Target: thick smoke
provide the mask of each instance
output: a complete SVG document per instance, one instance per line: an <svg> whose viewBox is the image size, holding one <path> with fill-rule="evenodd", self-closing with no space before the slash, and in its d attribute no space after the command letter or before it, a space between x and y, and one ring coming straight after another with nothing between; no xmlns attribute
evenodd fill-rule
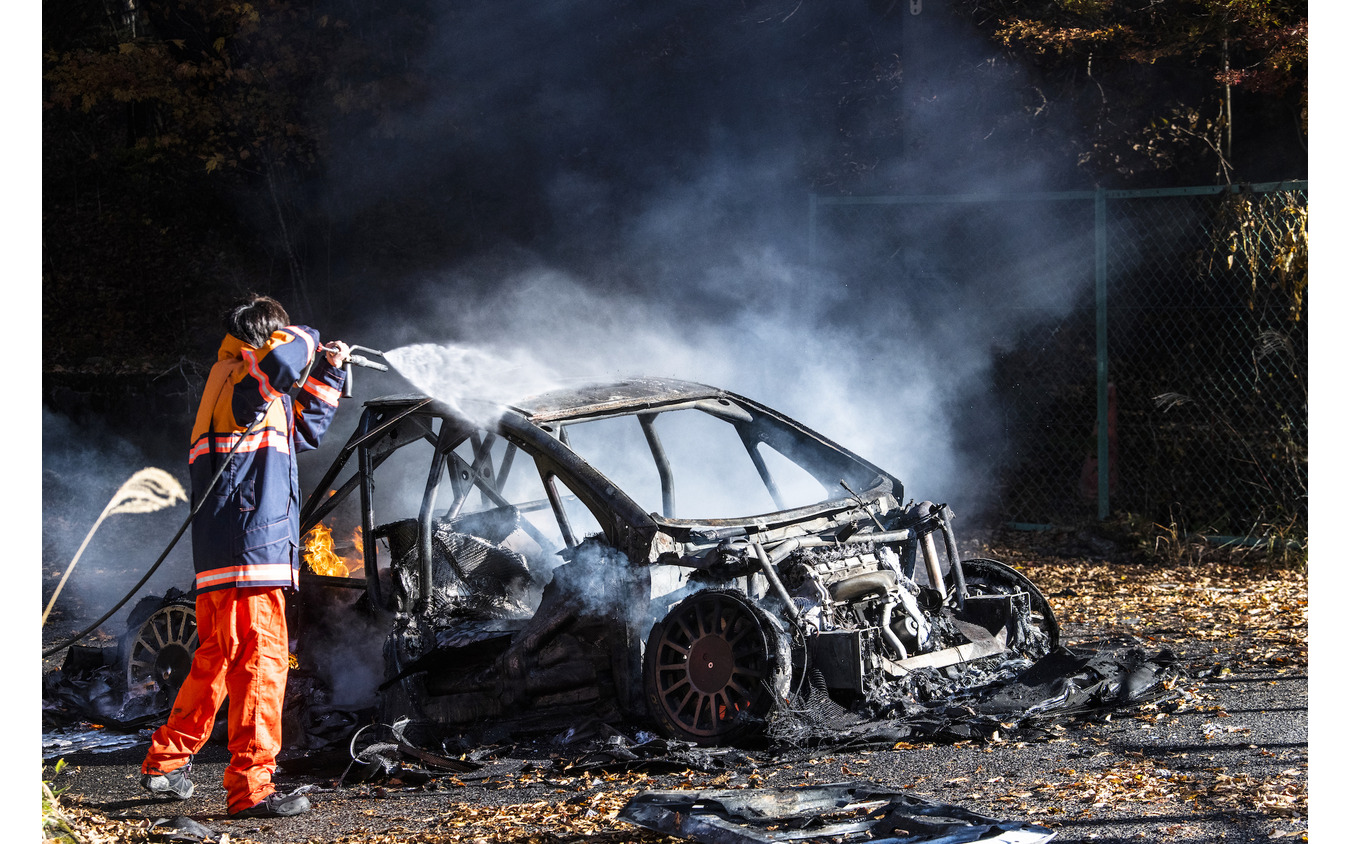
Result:
<svg viewBox="0 0 1350 844"><path fill-rule="evenodd" d="M993 266L975 280L954 264L977 241L1015 246L1052 240L1014 207L972 231L959 207L925 214L923 225L901 231L837 230L808 249L810 193L944 193L1044 189L1055 180L1019 138L1012 73L981 38L929 2L916 17L906 4L862 3L810 8L796 2L669 7L587 0L561 5L480 0L432 10L415 4L373 7L358 29L393 45L422 96L389 105L375 125L352 115L334 123L327 176L310 189L328 212L332 272L378 278L325 334L389 350L413 387L442 396L531 391L557 378L663 375L711 383L777 407L902 477L910 496L951 501L958 510L983 489L955 434L972 420L997 415L980 388L993 345L1007 340L1030 308L1065 307L1075 280L1055 273L1053 260ZM44 417L45 559L66 560L110 493L144 462ZM170 538L181 512L156 516L155 537L131 553L94 546L67 588L78 591L115 563L137 576ZM301 484L312 483L354 425L360 399L401 389L395 376L357 370L357 402L345 401L320 453L301 456ZM191 579L185 547L165 567L162 579L177 585ZM491 361L506 362L511 377L474 382ZM396 29L421 14L429 26Z"/></svg>
<svg viewBox="0 0 1350 844"><path fill-rule="evenodd" d="M354 175L329 184L332 206L349 210L353 227L369 225L380 207L417 207L442 216L447 238L474 243L470 255L418 256L434 268L396 279L363 327L388 348L428 344L456 356L477 348L509 362L537 361L548 378L660 375L714 383L776 407L901 476L910 495L960 504L988 490L986 478L957 447L957 427L998 415L981 388L993 349L1028 321L1069 307L1079 278L1056 271L1057 248L1081 255L1082 244L1011 206L970 223L965 206L936 206L905 231L843 230L807 249L809 194L992 192L1047 189L1056 181L1024 140L1010 70L980 36L933 3L911 16L908 4L856 4L809 10L797 3L692 9L581 2L554 8L522 3L465 3L439 21L436 40L407 58L434 86L418 106L384 118L382 133L343 123L334 171ZM435 389L453 395L471 393L478 368L446 367ZM970 272L962 263L976 246L997 254L1040 253L1042 260L1005 261Z"/></svg>
<svg viewBox="0 0 1350 844"><path fill-rule="evenodd" d="M953 353L938 358L916 341L930 331L899 308L885 314L882 304L854 319L829 319L830 312L849 305L850 290L838 279L789 263L767 249L693 279L711 297L733 294L700 318L674 318L681 306L636 293L594 290L580 279L545 267L521 268L493 279L494 292L475 302L473 285L443 303L424 302L422 310L436 314L435 324L460 346L423 347L423 362L434 347L450 361L432 390L429 377L409 373L402 349L390 354L401 373L434 395L473 395L473 386L489 369L460 367L462 347L516 345L512 361L541 360L540 371L570 378L675 377L716 385L772 405L897 474L922 498L950 494L959 459L951 452L951 426L941 409L971 373L960 370L968 338L953 337ZM452 382L464 376L462 389Z"/></svg>

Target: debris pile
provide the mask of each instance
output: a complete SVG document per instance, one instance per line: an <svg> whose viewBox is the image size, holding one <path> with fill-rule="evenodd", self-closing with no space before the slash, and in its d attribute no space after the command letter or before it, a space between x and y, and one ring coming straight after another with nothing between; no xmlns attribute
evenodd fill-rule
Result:
<svg viewBox="0 0 1350 844"><path fill-rule="evenodd" d="M102 648L75 645L70 648L61 667L44 675L42 682L42 717L44 729L63 727L86 721L132 732L163 719L171 703L170 694L152 681L132 687L128 686L121 671L117 647Z"/></svg>
<svg viewBox="0 0 1350 844"><path fill-rule="evenodd" d="M1058 647L1035 662L1015 656L995 657L940 669L918 669L902 679L869 690L869 695L849 707L832 698L822 682L810 678L771 719L768 733L775 748L890 746L896 742L922 740L946 742L1018 737L1036 738L1052 723L1147 703L1172 694L1171 688L1181 673L1176 657L1166 649L1151 655L1134 645L1103 643L1100 649Z"/></svg>
<svg viewBox="0 0 1350 844"><path fill-rule="evenodd" d="M956 844L975 841L1020 844L1049 841L1056 834L1048 828L1017 821L1001 821L954 806L938 804L861 781L828 785L782 788L687 791L649 791L638 794L620 811L619 818L639 827L708 844L770 844L797 841L866 841L875 844Z"/></svg>
<svg viewBox="0 0 1350 844"><path fill-rule="evenodd" d="M377 724L361 727L352 736L348 748L351 760L338 780L343 785L378 782L395 779L410 785L421 784L446 773L465 773L479 770L483 764L471 760L435 753L415 745L405 733L409 723L407 719L402 719L391 725Z"/></svg>

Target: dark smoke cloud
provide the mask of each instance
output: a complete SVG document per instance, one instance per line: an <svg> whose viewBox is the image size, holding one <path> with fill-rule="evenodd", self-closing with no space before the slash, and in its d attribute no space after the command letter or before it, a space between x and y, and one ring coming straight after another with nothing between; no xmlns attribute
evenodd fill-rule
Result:
<svg viewBox="0 0 1350 844"><path fill-rule="evenodd" d="M1057 223L1011 206L970 223L966 206L933 207L896 230L835 229L808 250L810 194L1013 193L1063 187L1069 167L1050 167L1027 128L1018 70L941 2L908 2L691 4L485 2L430 4L410 0L376 7L332 6L407 82L373 119L363 111L334 117L325 176L307 187L328 225L326 264L353 295L324 333L388 350L420 343L470 345L507 360L526 353L558 376L656 374L708 381L776 406L898 473L916 495L957 501L988 488L957 443L984 436L957 430L999 416L984 383L992 348L1012 342L1021 326L1069 307L1082 276L1056 268L1057 249L1082 252L1074 238L1058 238ZM399 379L362 372L358 396L400 391ZM1040 253L1038 262L1000 260L972 268L968 257L977 246L994 255Z"/></svg>
<svg viewBox="0 0 1350 844"><path fill-rule="evenodd" d="M485 241L497 234L528 235L551 253L585 242L609 250L631 244L629 222L680 186L711 192L711 220L745 210L740 227L780 236L769 199L792 195L799 214L806 188L882 192L968 189L1015 182L1044 185L1046 170L1028 155L1010 68L999 61L994 48L935 1L920 15L908 15L908 4L847 3L647 4L593 0L555 4L478 1L428 11L426 32L397 46L422 95L373 122L351 115L334 126L330 204L334 214L358 217L388 199L422 191L443 194L448 210L462 204L458 218L482 228ZM394 41L376 34L400 19L385 6L357 24L371 42Z"/></svg>

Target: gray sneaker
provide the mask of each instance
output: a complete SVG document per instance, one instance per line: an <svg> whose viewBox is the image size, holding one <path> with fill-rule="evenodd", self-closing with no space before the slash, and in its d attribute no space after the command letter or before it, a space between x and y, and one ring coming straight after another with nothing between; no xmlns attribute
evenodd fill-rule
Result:
<svg viewBox="0 0 1350 844"><path fill-rule="evenodd" d="M190 766L185 766L165 774L164 773L144 774L141 778L140 783L143 788L155 795L180 800L186 800L193 795L195 788L194 784L186 776Z"/></svg>
<svg viewBox="0 0 1350 844"><path fill-rule="evenodd" d="M283 794L279 792L274 792L263 800L251 807L235 812L230 812L230 817L237 818L269 818L294 816L310 811L312 805L304 793L296 792L289 794Z"/></svg>

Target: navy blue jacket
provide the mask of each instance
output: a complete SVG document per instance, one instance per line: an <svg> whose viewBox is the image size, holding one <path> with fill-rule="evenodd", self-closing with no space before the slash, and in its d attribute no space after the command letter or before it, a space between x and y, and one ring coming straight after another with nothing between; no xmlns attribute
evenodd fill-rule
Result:
<svg viewBox="0 0 1350 844"><path fill-rule="evenodd" d="M264 347L254 347L227 334L211 371L195 421L189 457L193 507L207 496L191 527L197 592L236 587L298 585L299 486L295 455L317 447L335 413L345 378L344 370L330 366L324 353L318 352L319 332L306 326L288 326L273 333ZM207 488L226 456L261 412L265 416L230 459L230 464L208 496ZM298 382L313 359L312 369L294 400L287 392Z"/></svg>

